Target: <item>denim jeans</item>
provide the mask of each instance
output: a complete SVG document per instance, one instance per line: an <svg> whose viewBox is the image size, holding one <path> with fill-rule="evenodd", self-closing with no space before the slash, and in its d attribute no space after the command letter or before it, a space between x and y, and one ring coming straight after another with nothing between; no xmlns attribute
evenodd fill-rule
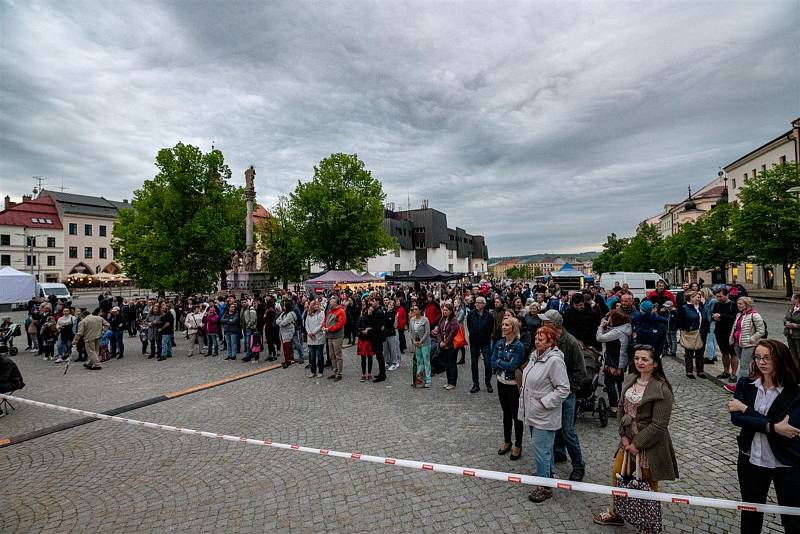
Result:
<svg viewBox="0 0 800 534"><path fill-rule="evenodd" d="M219 353L219 349L218 334L207 334L208 344L207 354L213 354L215 355Z"/></svg>
<svg viewBox="0 0 800 534"><path fill-rule="evenodd" d="M308 345L309 352L310 372L313 373L318 373L322 374L324 369L324 356L323 349L324 345Z"/></svg>
<svg viewBox="0 0 800 534"><path fill-rule="evenodd" d="M245 327L244 332L244 338L243 336L244 348L245 358L250 359L252 355L251 350L251 343L250 343L253 330Z"/></svg>
<svg viewBox="0 0 800 534"><path fill-rule="evenodd" d="M736 343L734 346L735 353L739 360L739 364L738 377L741 378L749 376L753 353L755 347L742 347Z"/></svg>
<svg viewBox="0 0 800 534"><path fill-rule="evenodd" d="M550 478L554 468L553 444L555 437L557 431L540 429L530 426L535 463L536 473L537 476Z"/></svg>
<svg viewBox="0 0 800 534"><path fill-rule="evenodd" d="M66 342L59 338L58 345L57 343L58 350L58 354L60 358L65 358L71 356L72 346L72 342Z"/></svg>
<svg viewBox="0 0 800 534"><path fill-rule="evenodd" d="M295 332L292 341L294 351L297 352L299 360L303 360L304 356L302 341L300 337L299 331L295 330Z"/></svg>
<svg viewBox="0 0 800 534"><path fill-rule="evenodd" d="M716 323L711 321L710 332L707 337L706 344L706 349L705 358L711 360L716 360L716 350L715 331Z"/></svg>
<svg viewBox="0 0 800 534"><path fill-rule="evenodd" d="M669 355L673 356L677 356L677 331L671 331L667 333L667 339L666 344Z"/></svg>
<svg viewBox="0 0 800 534"><path fill-rule="evenodd" d="M172 341L173 335L169 334L162 334L161 353L161 358L172 357Z"/></svg>
<svg viewBox="0 0 800 534"><path fill-rule="evenodd" d="M124 344L123 340L124 336L124 330L114 331L111 341L111 345L112 353L116 353L118 355L124 355Z"/></svg>
<svg viewBox="0 0 800 534"><path fill-rule="evenodd" d="M491 378L493 374L491 366L491 346L487 344L480 346L475 346L473 343L470 347L471 366L473 386L479 387L479 370L478 363L482 354L484 362L485 381L486 385L491 385Z"/></svg>
<svg viewBox="0 0 800 534"><path fill-rule="evenodd" d="M234 332L235 333L225 333L225 337L227 348L228 358L235 359L236 357L236 351L238 344L238 333Z"/></svg>
<svg viewBox="0 0 800 534"><path fill-rule="evenodd" d="M555 439L554 453L564 455L568 452L573 468L584 468L585 466L579 441L575 431L574 418L576 406L576 394L572 391L562 404L562 427Z"/></svg>

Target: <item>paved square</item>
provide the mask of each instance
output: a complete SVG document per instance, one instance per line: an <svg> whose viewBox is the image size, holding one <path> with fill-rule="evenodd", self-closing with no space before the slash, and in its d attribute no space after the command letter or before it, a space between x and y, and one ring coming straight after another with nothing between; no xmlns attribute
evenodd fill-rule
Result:
<svg viewBox="0 0 800 534"><path fill-rule="evenodd" d="M594 526L590 515L607 507L607 498L587 494L556 492L555 498L536 506L527 500L528 487L314 456L99 421L0 449L0 471L3 475L0 532L165 532L273 531L320 532L414 531L615 532L614 528ZM307 379L301 365L277 370L129 412L127 417L197 429L306 445L522 473L533 473L529 440L524 443L522 460L513 463L495 453L503 434L497 394L469 394L469 367L459 366L460 382L455 392L443 391L444 375L436 375L432 389L411 389L409 359L382 384L360 383L357 357L352 348L346 350L345 379L337 384L325 379ZM16 357L28 385L19 396L94 411L105 410L254 368L253 364L200 357L187 358L182 338L173 358L164 362L143 359L134 338L123 360L109 362L102 372L90 372L75 364L65 377L62 368L23 353ZM680 467L680 480L663 484L664 491L738 499L735 434L726 410L727 394L710 382L685 380L680 363L670 359L664 366L675 388L676 406L670 426ZM734 512L670 505L664 507L665 532L738 532L738 518ZM607 484L616 440L613 423L603 430L587 417L577 427L587 462L586 481ZM0 421L0 437L18 435L76 417L29 406L21 406ZM776 520L770 516L764 532L783 532ZM567 478L569 464L556 466L557 476ZM770 314L770 332L780 332Z"/></svg>

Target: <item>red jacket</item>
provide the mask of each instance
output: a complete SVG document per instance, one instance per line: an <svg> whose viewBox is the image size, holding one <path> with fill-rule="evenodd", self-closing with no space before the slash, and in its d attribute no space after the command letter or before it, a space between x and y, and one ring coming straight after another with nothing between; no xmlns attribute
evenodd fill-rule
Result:
<svg viewBox="0 0 800 534"><path fill-rule="evenodd" d="M341 305L335 309L329 309L328 314L325 319L325 323L328 333L333 333L339 331L345 326L346 320L345 312L343 307Z"/></svg>
<svg viewBox="0 0 800 534"><path fill-rule="evenodd" d="M440 310L438 306L433 302L429 302L426 306L424 312L425 317L428 319L430 325L438 325L440 319L442 315Z"/></svg>
<svg viewBox="0 0 800 534"><path fill-rule="evenodd" d="M397 330L406 330L408 322L407 321L407 316L405 308L403 306L399 306L396 313L397 323Z"/></svg>
<svg viewBox="0 0 800 534"><path fill-rule="evenodd" d="M659 305L663 305L663 302L657 302L659 301L663 301L664 298L669 299L673 304L673 306L677 306L677 301L675 297L669 290L665 290L661 296L658 294L657 290L653 290L647 294L647 299Z"/></svg>

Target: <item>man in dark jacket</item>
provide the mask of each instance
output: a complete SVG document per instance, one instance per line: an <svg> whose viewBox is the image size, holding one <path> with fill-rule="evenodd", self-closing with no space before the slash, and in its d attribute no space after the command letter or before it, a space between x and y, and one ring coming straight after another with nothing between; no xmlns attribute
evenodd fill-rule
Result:
<svg viewBox="0 0 800 534"><path fill-rule="evenodd" d="M601 316L592 308L587 306L583 294L576 293L571 297L570 306L564 314L563 319L563 328L573 336L585 346L593 347L599 350L601 347L596 338L596 334L601 318Z"/></svg>
<svg viewBox="0 0 800 534"><path fill-rule="evenodd" d="M566 461L568 452L573 468L569 478L573 481L579 481L583 479L585 472L585 466L579 441L574 426L576 403L576 394L587 379L584 357L583 352L577 340L563 328L563 319L557 310L549 310L539 316L544 325L549 325L559 332L557 346L563 353L569 379L571 392L562 405L562 426L561 431L556 433L554 448L554 458L557 463Z"/></svg>
<svg viewBox="0 0 800 534"><path fill-rule="evenodd" d="M110 348L110 357L116 356L118 360L124 357L124 342L123 340L126 327L125 320L121 313L120 308L115 306L111 310L107 320L113 335L111 339Z"/></svg>
<svg viewBox="0 0 800 534"><path fill-rule="evenodd" d="M717 378L723 379L727 379L733 384L736 380L736 373L731 371L738 368L738 359L735 354L734 348L729 341L729 337L732 330L738 310L736 303L729 298L729 290L725 287L720 287L716 292L716 297L717 301L712 308L710 320L716 323L714 335L718 346L722 355L723 371Z"/></svg>
<svg viewBox="0 0 800 534"><path fill-rule="evenodd" d="M494 318L491 312L485 310L486 298L480 296L475 299L475 309L469 312L467 319L467 326L469 333L469 344L473 385L470 391L473 393L480 392L478 362L482 354L484 359L485 383L488 392L493 392L491 381L493 373L491 366L491 339L494 329Z"/></svg>

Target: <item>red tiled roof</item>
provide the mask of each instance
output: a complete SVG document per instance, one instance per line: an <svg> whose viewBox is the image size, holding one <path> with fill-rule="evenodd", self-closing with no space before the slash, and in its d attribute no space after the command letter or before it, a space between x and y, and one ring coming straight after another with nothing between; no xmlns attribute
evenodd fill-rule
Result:
<svg viewBox="0 0 800 534"><path fill-rule="evenodd" d="M39 198L23 202L1 212L0 213L0 225L17 226L31 228L54 229L58 230L63 229L54 201L48 197L39 197ZM52 221L51 223L45 222L39 220Z"/></svg>
<svg viewBox="0 0 800 534"><path fill-rule="evenodd" d="M254 219L263 219L270 218L271 214L260 204L256 204L253 214Z"/></svg>

